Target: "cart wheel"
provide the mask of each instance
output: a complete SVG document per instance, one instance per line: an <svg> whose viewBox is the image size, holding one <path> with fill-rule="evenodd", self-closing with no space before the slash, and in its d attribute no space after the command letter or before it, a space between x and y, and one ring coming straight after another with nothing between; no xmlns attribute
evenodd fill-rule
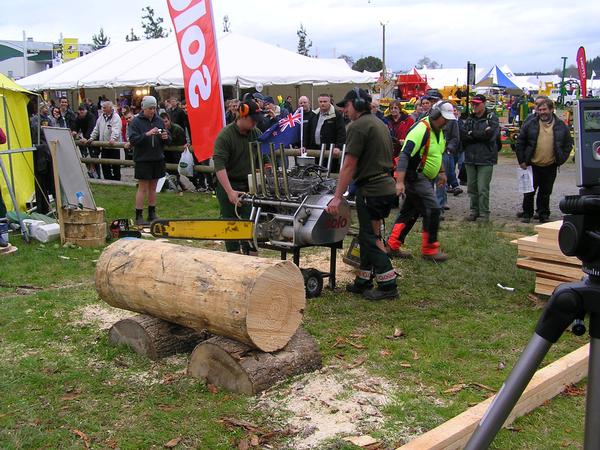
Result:
<svg viewBox="0 0 600 450"><path fill-rule="evenodd" d="M310 269L302 269L302 274L303 274L306 293L306 298L312 298L319 297L322 291L323 287L323 278L319 270L312 268Z"/></svg>

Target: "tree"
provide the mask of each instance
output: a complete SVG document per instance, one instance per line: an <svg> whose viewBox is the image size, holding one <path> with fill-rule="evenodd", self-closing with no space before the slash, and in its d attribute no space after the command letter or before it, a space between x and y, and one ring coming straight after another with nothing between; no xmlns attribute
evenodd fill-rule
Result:
<svg viewBox="0 0 600 450"><path fill-rule="evenodd" d="M155 17L154 9L149 6L147 6L141 10L146 13L142 17L142 26L144 33L145 39L151 39L168 37L169 33L163 26L164 21L162 17Z"/></svg>
<svg viewBox="0 0 600 450"><path fill-rule="evenodd" d="M600 56L598 56L588 61L587 60L586 65L588 74L587 74L591 79L592 74L592 70L596 75L595 79L596 78L600 76Z"/></svg>
<svg viewBox="0 0 600 450"><path fill-rule="evenodd" d="M439 63L430 59L429 57L425 56L419 60L416 65L417 68L421 69L425 67L432 69L436 69L440 67Z"/></svg>
<svg viewBox="0 0 600 450"><path fill-rule="evenodd" d="M230 32L230 21L228 15L225 15L223 18L223 32Z"/></svg>
<svg viewBox="0 0 600 450"><path fill-rule="evenodd" d="M353 66L355 62L353 58L350 56L343 54L338 57L338 59L342 59L347 63L349 67L351 67Z"/></svg>
<svg viewBox="0 0 600 450"><path fill-rule="evenodd" d="M128 42L135 41L139 41L140 39L140 37L135 34L133 30L131 27L130 34L126 36L126 41Z"/></svg>
<svg viewBox="0 0 600 450"><path fill-rule="evenodd" d="M576 65L572 64L568 66L567 66L565 70L565 77L570 78L578 78L579 76L578 70ZM557 68L552 72L558 76L562 76L562 68Z"/></svg>
<svg viewBox="0 0 600 450"><path fill-rule="evenodd" d="M312 46L312 41L307 39L307 32L302 23L297 31L297 35L299 39L298 44L298 49L297 53L305 56L309 56L309 51Z"/></svg>
<svg viewBox="0 0 600 450"><path fill-rule="evenodd" d="M93 35L92 38L92 42L93 42L92 46L93 50L97 50L105 47L109 45L110 43L110 38L105 35L104 32L103 28L101 27L98 34Z"/></svg>
<svg viewBox="0 0 600 450"><path fill-rule="evenodd" d="M356 61L352 67L353 70L359 71L380 72L383 68L383 63L381 59L377 57L371 56L363 57Z"/></svg>

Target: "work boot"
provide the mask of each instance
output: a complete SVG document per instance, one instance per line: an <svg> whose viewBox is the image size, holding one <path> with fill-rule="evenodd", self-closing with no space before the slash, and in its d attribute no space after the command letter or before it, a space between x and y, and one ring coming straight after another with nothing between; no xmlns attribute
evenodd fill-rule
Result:
<svg viewBox="0 0 600 450"><path fill-rule="evenodd" d="M424 260L436 262L443 262L447 260L448 259L448 255L440 250L437 251L439 252L432 254L423 254L422 257Z"/></svg>
<svg viewBox="0 0 600 450"><path fill-rule="evenodd" d="M454 188L452 193L453 193L454 196L457 196L463 193L463 190L459 187L458 186Z"/></svg>
<svg viewBox="0 0 600 450"><path fill-rule="evenodd" d="M398 291L397 286L394 284L390 286L378 286L374 289L364 290L363 295L367 300L376 301L387 299L393 299L397 298L399 294Z"/></svg>
<svg viewBox="0 0 600 450"><path fill-rule="evenodd" d="M531 216L527 215L522 215L521 222L524 223L530 223L531 221Z"/></svg>
<svg viewBox="0 0 600 450"><path fill-rule="evenodd" d="M539 218L539 223L541 223L541 224L550 222L550 220L549 216L544 215L540 215Z"/></svg>
<svg viewBox="0 0 600 450"><path fill-rule="evenodd" d="M143 214L143 209L136 209L136 212L135 225L140 227L148 224L144 221Z"/></svg>
<svg viewBox="0 0 600 450"><path fill-rule="evenodd" d="M148 219L147 217L148 222L152 222L152 221L157 219L156 212L156 207L154 206L149 206L148 209Z"/></svg>
<svg viewBox="0 0 600 450"><path fill-rule="evenodd" d="M359 283L358 284L356 280L346 285L346 291L352 293L358 294L362 294L366 291L373 288L373 284L371 282L365 283Z"/></svg>
<svg viewBox="0 0 600 450"><path fill-rule="evenodd" d="M410 252L403 250L399 248L395 250L389 248L387 253L388 255L391 259L408 259L412 258L412 254Z"/></svg>

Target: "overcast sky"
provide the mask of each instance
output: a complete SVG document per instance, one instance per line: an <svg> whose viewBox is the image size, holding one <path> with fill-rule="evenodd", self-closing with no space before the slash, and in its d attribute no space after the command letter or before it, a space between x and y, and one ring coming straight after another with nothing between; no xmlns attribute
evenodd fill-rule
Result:
<svg viewBox="0 0 600 450"><path fill-rule="evenodd" d="M508 64L514 72L533 71L550 71L562 65L561 56L568 56L568 64L574 64L578 46L585 45L588 60L600 54L600 32L598 26L600 15L600 2L588 0L493 0L469 1L447 0L443 1L421 0L417 1L365 0L213 0L216 27L221 32L224 14L229 16L232 31L259 39L295 51L298 43L297 30L302 22L312 43L311 54L323 57L338 57L344 53L356 59L365 56L382 56L382 22L386 23L386 65L393 70L409 69L424 55L448 68L465 66L468 59L481 67ZM123 40L131 27L141 36L141 9L148 5L171 27L166 0L86 0L79 2L62 0L42 1L21 0L3 3L0 18L0 39L21 40L23 30L37 41L58 41L61 31L64 37L75 37L88 44L101 27L113 41ZM277 63L258 59L261 64Z"/></svg>

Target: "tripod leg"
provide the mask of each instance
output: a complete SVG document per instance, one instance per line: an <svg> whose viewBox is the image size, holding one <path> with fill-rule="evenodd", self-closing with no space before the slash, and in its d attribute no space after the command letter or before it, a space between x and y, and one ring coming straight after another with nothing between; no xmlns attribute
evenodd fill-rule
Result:
<svg viewBox="0 0 600 450"><path fill-rule="evenodd" d="M581 302L576 290L581 287L585 288L584 283L568 283L560 286L556 289L549 301L536 327L536 332L530 341L496 397L486 412L466 446L464 450L474 450L487 449L504 423L551 346L562 334L573 320L581 315Z"/></svg>
<svg viewBox="0 0 600 450"><path fill-rule="evenodd" d="M499 392L480 422L464 450L474 450L487 449L504 423L550 348L552 343L539 336L534 334L524 351Z"/></svg>
<svg viewBox="0 0 600 450"><path fill-rule="evenodd" d="M598 426L598 421L600 417L600 391L597 384L600 380L600 338L593 336L597 335L596 330L600 331L598 327L600 322L596 323L600 318L596 314L592 314L590 318L590 335L592 336L590 344L590 351L587 386L586 407L585 432L584 446L585 450L600 449L600 429Z"/></svg>

